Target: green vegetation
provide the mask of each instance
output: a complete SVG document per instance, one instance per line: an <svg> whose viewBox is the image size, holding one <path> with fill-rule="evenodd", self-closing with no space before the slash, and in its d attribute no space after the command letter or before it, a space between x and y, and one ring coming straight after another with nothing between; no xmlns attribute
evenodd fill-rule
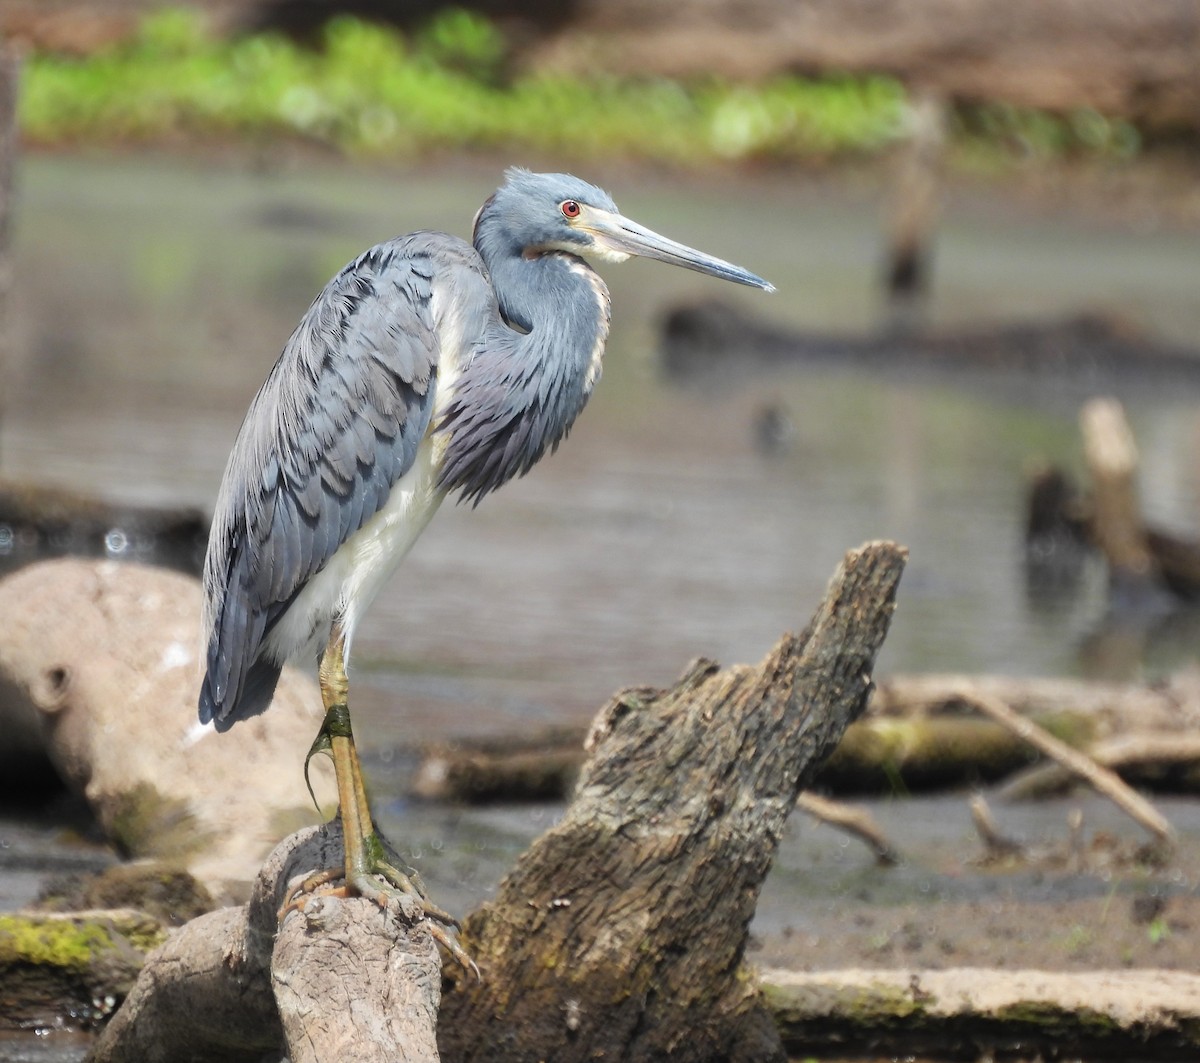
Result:
<svg viewBox="0 0 1200 1063"><path fill-rule="evenodd" d="M441 15L412 38L344 16L330 22L318 47L309 48L276 34L259 34L227 40L211 36L199 11L169 8L147 18L133 39L85 58L36 53L27 60L20 115L23 133L31 142L160 142L182 137L249 138L300 137L356 154L410 158L439 149L517 149L578 159L614 156L688 163L717 159L812 160L876 153L903 133L906 94L898 82L882 77L776 78L750 87L712 79L686 84L660 79L582 79L548 75L506 76L506 44L488 22L459 10ZM960 115L956 135L964 144L999 143L1005 151L1126 153L1137 149L1136 133L1094 114L1061 119L992 107Z"/></svg>

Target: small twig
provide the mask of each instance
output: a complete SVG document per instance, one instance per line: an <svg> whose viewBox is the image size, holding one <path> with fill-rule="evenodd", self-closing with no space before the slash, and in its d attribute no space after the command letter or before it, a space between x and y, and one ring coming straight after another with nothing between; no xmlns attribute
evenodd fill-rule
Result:
<svg viewBox="0 0 1200 1063"><path fill-rule="evenodd" d="M972 797L969 803L973 823L986 849L986 854L989 859L1000 859L1005 857L1023 855L1023 848L1020 843L1002 834L997 827L985 798L978 793Z"/></svg>
<svg viewBox="0 0 1200 1063"><path fill-rule="evenodd" d="M820 821L846 832L862 840L872 851L878 864L891 866L899 863L899 854L870 814L866 810L854 808L846 804L821 797L809 791L803 791L797 797L797 807Z"/></svg>
<svg viewBox="0 0 1200 1063"><path fill-rule="evenodd" d="M1077 873L1083 871L1086 865L1086 844L1084 836L1084 818L1082 809L1073 807L1067 815L1068 833L1068 866L1072 872Z"/></svg>
<svg viewBox="0 0 1200 1063"><path fill-rule="evenodd" d="M1020 738L1086 781L1118 806L1165 845L1173 845L1174 833L1170 823L1146 800L1130 787L1115 773L1101 766L1088 756L1072 748L1029 719L1021 716L1000 700L975 691L960 691L962 701L1010 730Z"/></svg>

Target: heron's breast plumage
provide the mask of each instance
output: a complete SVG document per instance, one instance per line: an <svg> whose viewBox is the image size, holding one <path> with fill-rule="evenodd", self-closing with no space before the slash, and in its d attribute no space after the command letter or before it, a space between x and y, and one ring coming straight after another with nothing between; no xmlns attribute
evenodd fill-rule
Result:
<svg viewBox="0 0 1200 1063"><path fill-rule="evenodd" d="M454 387L433 423L433 431L447 437L440 481L445 488L476 504L487 494L527 471L566 436L598 380L609 323L609 295L600 277L578 257L553 252L531 260L523 258L489 264L495 288L503 296L479 343L468 353Z"/></svg>

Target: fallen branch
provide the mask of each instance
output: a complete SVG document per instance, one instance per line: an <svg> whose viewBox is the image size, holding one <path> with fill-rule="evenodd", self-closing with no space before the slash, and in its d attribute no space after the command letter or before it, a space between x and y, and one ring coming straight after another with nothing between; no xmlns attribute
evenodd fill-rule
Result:
<svg viewBox="0 0 1200 1063"><path fill-rule="evenodd" d="M859 838L871 849L879 865L896 865L899 861L898 852L866 809L859 809L820 796L806 790L797 797L797 807L820 821Z"/></svg>
<svg viewBox="0 0 1200 1063"><path fill-rule="evenodd" d="M1121 775L1123 779L1135 778L1161 782L1164 777L1182 773L1195 779L1200 768L1200 735L1190 734L1125 734L1089 747L1089 756L1098 764ZM1059 763L1041 763L1012 778L999 792L1004 799L1020 800L1052 796L1064 792L1078 777Z"/></svg>
<svg viewBox="0 0 1200 1063"><path fill-rule="evenodd" d="M1084 780L1111 800L1164 845L1171 846L1175 838L1170 823L1147 801L1129 787L1115 774L1053 736L1032 721L1019 715L998 699L975 692L962 698L980 712L1011 730L1022 739Z"/></svg>

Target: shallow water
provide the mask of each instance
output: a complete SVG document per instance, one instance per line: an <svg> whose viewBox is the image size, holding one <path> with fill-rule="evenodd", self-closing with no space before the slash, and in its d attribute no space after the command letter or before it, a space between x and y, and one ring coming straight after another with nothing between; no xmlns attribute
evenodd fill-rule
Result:
<svg viewBox="0 0 1200 1063"><path fill-rule="evenodd" d="M843 551L873 537L897 538L912 551L880 671L973 670L1020 674L1153 675L1196 659L1195 616L1158 610L1115 629L1105 625L1103 573L1090 569L1073 597L1047 603L1027 596L1019 560L1024 474L1039 459L1080 467L1076 414L1089 382L816 367L718 389L670 387L655 370L655 319L674 300L719 296L788 325L862 333L877 318L878 206L863 193L778 184L692 184L616 176L607 182L626 212L659 230L760 271L780 288L771 298L644 262L605 270L616 308L603 383L562 452L473 511L447 505L371 613L355 649L356 727L381 804L381 817L451 910L464 911L486 896L520 850L559 813L551 807L467 811L414 806L394 797L411 762L403 747L433 739L587 719L617 686L668 682L697 654L727 662L759 659L784 630L803 627ZM384 175L341 166L250 171L170 160L31 158L23 168L16 250L15 343L0 427L0 473L142 502L210 506L241 414L309 300L337 267L372 241L425 225L462 233L498 175L480 170ZM1200 338L1200 244L1193 235L1019 215L1009 208L950 209L940 234L933 319L950 324L1060 316L1095 308L1130 317L1175 343ZM1184 530L1200 527L1198 393L1131 380L1107 381L1124 397L1143 451L1143 503L1153 518ZM788 839L759 914L768 931L791 920L796 892L838 896L857 888L865 858L837 841L823 863ZM763 454L754 427L764 406L782 413L793 431L782 449ZM919 864L888 877L887 888L918 895L929 874ZM948 807L921 807L914 822L944 825ZM956 800L953 846L963 843L965 808Z"/></svg>
<svg viewBox="0 0 1200 1063"><path fill-rule="evenodd" d="M475 511L446 505L361 629L354 672L361 742L374 749L450 735L585 718L619 685L668 682L697 654L728 661L759 659L782 631L803 625L843 551L871 538L897 538L913 551L881 671L976 670L1029 674L1163 670L1181 659L1158 615L1127 636L1122 659L1092 658L1105 600L1099 571L1090 573L1073 599L1036 609L1025 594L1019 561L1023 476L1037 459L1080 465L1075 418L1089 383L814 367L718 390L672 388L655 372L655 320L671 301L718 296L786 324L861 333L877 317L878 208L860 195L776 184L685 186L623 177L609 181L625 211L659 229L754 268L777 283L773 298L646 262L605 269L616 307L603 383L566 445L525 480L510 485ZM84 488L128 500L210 507L239 418L300 314L327 277L363 245L421 225L463 233L496 175L485 171L387 175L333 166L258 172L176 161L30 158L23 169L16 253L16 348L0 442L3 474ZM937 251L934 320L953 324L1062 315L1095 308L1137 319L1176 343L1200 336L1200 244L1189 234L1125 231L986 209L948 214ZM1142 449L1144 506L1154 518L1183 529L1200 527L1200 482L1194 460L1198 394L1120 381ZM783 451L765 455L756 444L755 422L765 405L783 414L793 431Z"/></svg>

